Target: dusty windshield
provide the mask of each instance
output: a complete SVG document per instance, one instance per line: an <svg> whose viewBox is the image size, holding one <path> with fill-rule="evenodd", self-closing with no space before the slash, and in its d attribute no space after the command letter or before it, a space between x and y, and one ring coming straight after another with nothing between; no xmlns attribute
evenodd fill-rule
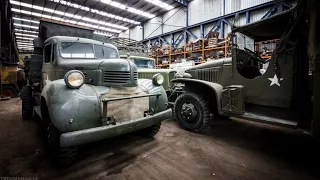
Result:
<svg viewBox="0 0 320 180"><path fill-rule="evenodd" d="M115 49L104 46L98 45L94 45L90 43L69 42L61 42L60 47L61 56L64 58L78 58L93 59L91 58L100 59L105 59L118 58L118 54L116 50Z"/></svg>
<svg viewBox="0 0 320 180"><path fill-rule="evenodd" d="M153 60L142 59L136 58L131 58L134 62L138 68L143 68L154 69L155 67L155 61Z"/></svg>
<svg viewBox="0 0 320 180"><path fill-rule="evenodd" d="M246 48L252 51L254 51L254 39L250 38L250 37L245 35L241 33L236 32L234 38L235 38L233 42L235 43L233 44L235 47L236 48L244 50Z"/></svg>

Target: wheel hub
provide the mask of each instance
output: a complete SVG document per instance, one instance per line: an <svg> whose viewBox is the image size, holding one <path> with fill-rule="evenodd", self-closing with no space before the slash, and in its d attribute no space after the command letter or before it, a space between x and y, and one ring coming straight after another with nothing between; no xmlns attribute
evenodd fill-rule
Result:
<svg viewBox="0 0 320 180"><path fill-rule="evenodd" d="M182 108L181 113L182 118L186 120L187 121L193 121L197 116L197 111L194 105L192 104L183 104Z"/></svg>

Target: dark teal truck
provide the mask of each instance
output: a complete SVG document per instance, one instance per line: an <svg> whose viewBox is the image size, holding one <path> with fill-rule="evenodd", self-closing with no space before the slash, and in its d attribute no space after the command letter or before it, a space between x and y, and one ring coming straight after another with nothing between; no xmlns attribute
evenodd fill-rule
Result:
<svg viewBox="0 0 320 180"><path fill-rule="evenodd" d="M23 119L28 119L32 118L34 112L40 116L47 133L49 149L53 162L57 165L69 165L75 160L77 153L77 146L117 136L131 132L137 132L144 136L154 136L159 130L162 121L171 118L172 114L172 110L167 108L168 101L165 89L161 85L163 81L159 75L152 76L152 79L138 79L137 67L132 61L125 59L120 59L118 51L116 47L110 44L90 39L77 37L63 36L54 36L45 40L43 44L43 56L33 55L29 63L29 77L29 84L22 89L22 113Z"/></svg>

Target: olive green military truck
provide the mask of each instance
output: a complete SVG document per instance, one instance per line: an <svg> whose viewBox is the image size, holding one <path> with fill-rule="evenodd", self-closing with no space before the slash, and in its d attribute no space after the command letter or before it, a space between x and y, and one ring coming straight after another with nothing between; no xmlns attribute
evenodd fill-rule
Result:
<svg viewBox="0 0 320 180"><path fill-rule="evenodd" d="M162 85L166 91L169 96L172 91L172 87L171 80L173 80L177 71L174 69L156 69L155 66L155 59L153 58L141 56L134 56L120 55L120 58L127 59L129 59L135 63L138 69L138 78L140 78L151 79L155 74L160 73L163 77L163 83Z"/></svg>
<svg viewBox="0 0 320 180"><path fill-rule="evenodd" d="M28 69L29 85L24 87L22 93L22 113L23 119L30 119L35 111L40 117L46 129L50 154L55 165L68 165L75 160L77 152L77 146L136 131L145 136L154 136L159 130L162 121L172 116L172 110L167 108L167 96L162 84L161 75L156 75L150 79L138 79L137 67L132 61L125 59L120 59L117 48L110 44L85 38L66 36L53 36L43 41L43 56L33 55L30 60ZM52 24L46 24L41 21L39 37L40 41L43 33L48 34L50 29L55 29L55 34L66 32L79 31L78 29ZM47 31L42 30L47 27Z"/></svg>
<svg viewBox="0 0 320 180"><path fill-rule="evenodd" d="M172 91L172 87L171 80L175 78L175 75L177 71L173 69L156 69L156 63L154 58L152 58L148 57L148 47L142 43L132 39L115 37L116 38L111 38L110 41L118 48L120 56L120 58L127 59L129 59L135 63L138 68L138 78L151 79L156 74L161 74L163 77L163 83L162 85L166 91L169 97Z"/></svg>
<svg viewBox="0 0 320 180"><path fill-rule="evenodd" d="M320 135L320 113L319 109L320 101L320 45L319 36L320 28L319 24L320 16L320 2L312 0L310 1L299 1L295 7L282 13L273 16L247 25L232 28L232 57L205 63L188 69L182 78L174 79L173 83L182 84L184 91L176 100L174 110L176 118L182 128L196 132L206 129L209 121L221 116L238 117L278 125L307 130L314 135ZM254 43L273 39L280 39L270 60L263 59L254 51ZM269 65L265 72L260 71L262 65Z"/></svg>

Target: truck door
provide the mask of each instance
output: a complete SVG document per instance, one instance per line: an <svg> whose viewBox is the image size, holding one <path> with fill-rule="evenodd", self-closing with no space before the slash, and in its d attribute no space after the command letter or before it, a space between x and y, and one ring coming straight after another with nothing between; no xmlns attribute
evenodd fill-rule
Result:
<svg viewBox="0 0 320 180"><path fill-rule="evenodd" d="M53 70L52 59L53 51L53 47L51 43L48 43L44 45L43 60L42 77L42 87L49 83L53 80L55 75Z"/></svg>

